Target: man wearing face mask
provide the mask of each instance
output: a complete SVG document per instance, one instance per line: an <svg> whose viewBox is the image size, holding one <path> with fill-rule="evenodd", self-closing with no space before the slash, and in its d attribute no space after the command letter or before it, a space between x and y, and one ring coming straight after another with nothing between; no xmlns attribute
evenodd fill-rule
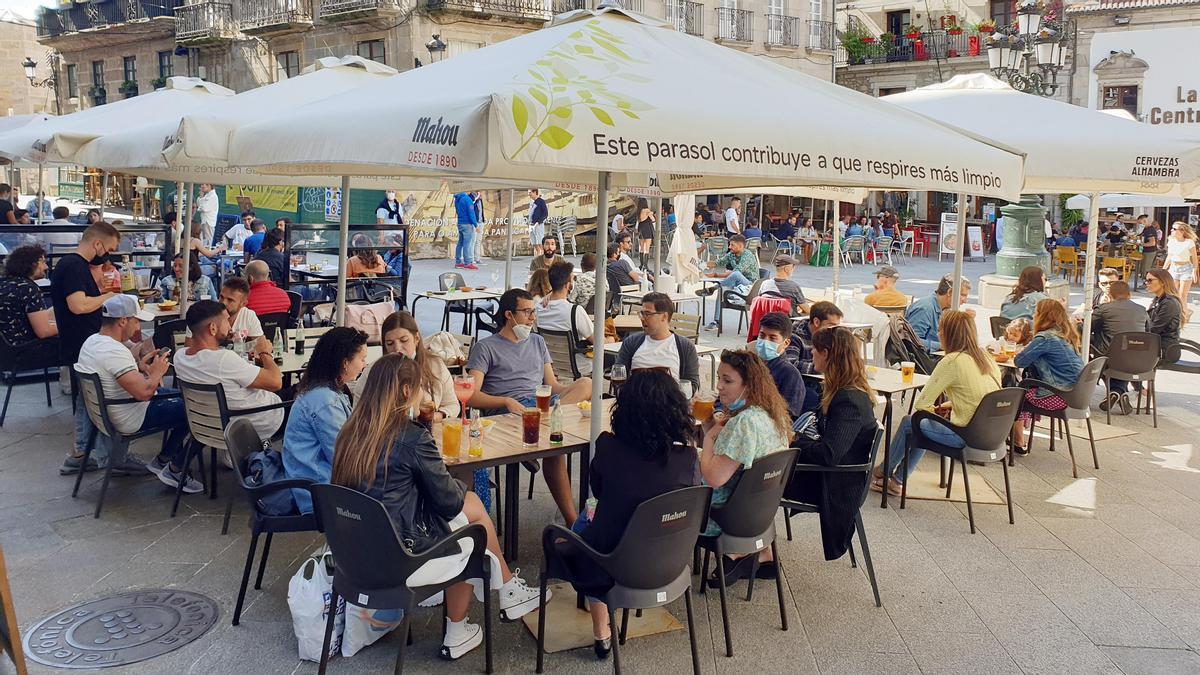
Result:
<svg viewBox="0 0 1200 675"><path fill-rule="evenodd" d="M402 205L398 200L397 194L394 189L390 189L385 192L385 199L380 202L376 210L376 224L382 224L399 226L404 223L404 210ZM399 238L403 234L398 230L393 231L387 231L383 233L384 240L393 236Z"/></svg>
<svg viewBox="0 0 1200 675"><path fill-rule="evenodd" d="M789 413L793 419L799 416L804 409L806 390L804 382L798 369L785 358L780 358L790 345L791 322L787 315L780 312L772 312L763 315L759 322L759 334L755 346L756 353L765 362L779 392L787 404Z"/></svg>
<svg viewBox="0 0 1200 675"><path fill-rule="evenodd" d="M118 231L108 223L98 222L85 230L75 251L60 258L51 273L51 296L56 324L59 332L60 364L73 364L77 362L82 345L91 336L99 332L101 321L101 310L105 302L116 294L100 292L92 267L101 265L108 260L108 254L117 249L121 238ZM83 404L78 404L75 415L75 438L73 452L69 452L60 471L62 475L73 474L80 470L88 439L94 428ZM107 466L109 449L102 436L98 438L85 471ZM147 473L144 465L130 458L128 466L114 467L114 473Z"/></svg>
<svg viewBox="0 0 1200 675"><path fill-rule="evenodd" d="M475 390L469 402L469 406L481 409L485 414L522 413L524 409L536 407L536 388L544 384L550 386L555 400L564 406L590 398L591 382L590 377L583 377L570 384L559 383L552 368L552 360L542 336L532 333L536 309L532 295L522 289L509 289L499 299L498 315L504 322L500 332L480 340L471 348L466 368L475 381ZM544 459L544 477L559 510L568 525L575 521L576 513L564 456Z"/></svg>

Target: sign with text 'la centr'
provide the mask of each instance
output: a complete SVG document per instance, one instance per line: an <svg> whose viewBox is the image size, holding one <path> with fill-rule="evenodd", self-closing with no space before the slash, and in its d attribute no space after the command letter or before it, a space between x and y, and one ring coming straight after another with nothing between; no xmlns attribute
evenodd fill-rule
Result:
<svg viewBox="0 0 1200 675"><path fill-rule="evenodd" d="M1089 75L1089 108L1100 109L1104 108L1102 86L1137 86L1138 113L1140 120L1150 125L1185 130L1200 134L1200 66L1200 26L1182 28L1102 32L1094 35L1091 46L1090 62L1094 67L1117 54L1132 54L1131 64L1140 67L1139 60L1147 65L1136 82L1124 77L1117 83L1102 82L1095 69Z"/></svg>

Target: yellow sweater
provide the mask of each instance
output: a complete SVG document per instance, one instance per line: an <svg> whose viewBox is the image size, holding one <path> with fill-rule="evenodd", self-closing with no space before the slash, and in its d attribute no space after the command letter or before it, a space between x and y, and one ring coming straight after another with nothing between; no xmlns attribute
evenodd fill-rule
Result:
<svg viewBox="0 0 1200 675"><path fill-rule="evenodd" d="M979 403L985 395L1001 388L999 367L988 358L988 374L982 374L973 359L964 352L954 352L945 356L934 369L928 382L915 402L915 408L932 411L937 399L944 394L952 406L950 422L957 426L966 426L970 421Z"/></svg>

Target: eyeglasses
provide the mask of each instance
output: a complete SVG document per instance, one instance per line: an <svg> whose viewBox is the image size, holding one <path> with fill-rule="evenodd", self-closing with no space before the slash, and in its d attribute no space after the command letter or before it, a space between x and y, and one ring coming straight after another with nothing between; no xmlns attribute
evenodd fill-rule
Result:
<svg viewBox="0 0 1200 675"><path fill-rule="evenodd" d="M665 314L665 312L659 312L655 311L653 312L649 312L642 310L644 311L639 311L639 316L642 318L648 318L656 315Z"/></svg>
<svg viewBox="0 0 1200 675"><path fill-rule="evenodd" d="M537 308L526 308L524 309L516 309L512 310L514 314L523 314L528 317L529 316L533 316Z"/></svg>

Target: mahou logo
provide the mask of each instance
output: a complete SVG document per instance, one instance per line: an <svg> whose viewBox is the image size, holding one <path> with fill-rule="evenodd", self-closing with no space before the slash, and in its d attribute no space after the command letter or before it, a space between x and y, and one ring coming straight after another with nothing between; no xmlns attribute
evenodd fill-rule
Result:
<svg viewBox="0 0 1200 675"><path fill-rule="evenodd" d="M439 117L435 123L431 117L423 117L418 120L411 142L433 144L449 146L456 146L460 125L456 124L443 124L443 118Z"/></svg>

